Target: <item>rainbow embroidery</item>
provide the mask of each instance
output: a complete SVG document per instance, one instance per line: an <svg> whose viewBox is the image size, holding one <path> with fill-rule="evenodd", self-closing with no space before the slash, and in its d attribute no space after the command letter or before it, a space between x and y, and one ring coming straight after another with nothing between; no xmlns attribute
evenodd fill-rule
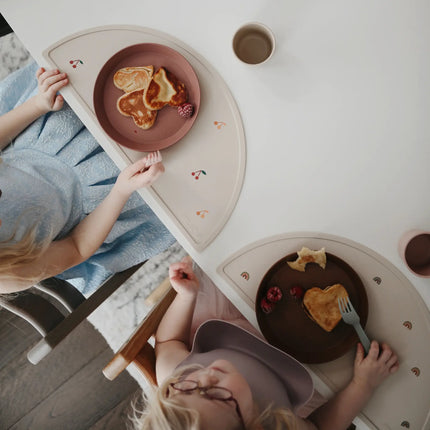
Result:
<svg viewBox="0 0 430 430"><path fill-rule="evenodd" d="M378 285L380 285L382 281L380 277L377 276L373 278L373 281Z"/></svg>
<svg viewBox="0 0 430 430"><path fill-rule="evenodd" d="M245 272L242 272L240 276L247 281L249 280L250 276L248 272L244 271Z"/></svg>
<svg viewBox="0 0 430 430"><path fill-rule="evenodd" d="M420 375L420 369L417 367L413 367L411 370L412 373L417 377L421 376Z"/></svg>
<svg viewBox="0 0 430 430"><path fill-rule="evenodd" d="M409 321L404 321L403 324L403 326L410 330L412 329L412 323Z"/></svg>

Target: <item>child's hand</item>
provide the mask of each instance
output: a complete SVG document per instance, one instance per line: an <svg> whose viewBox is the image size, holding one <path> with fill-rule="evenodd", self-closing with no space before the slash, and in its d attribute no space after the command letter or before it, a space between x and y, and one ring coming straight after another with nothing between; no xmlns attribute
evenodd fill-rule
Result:
<svg viewBox="0 0 430 430"><path fill-rule="evenodd" d="M57 94L59 90L68 84L67 73L60 73L57 69L47 71L43 68L39 68L36 73L36 77L38 81L38 88L39 92L35 97L38 107L45 113L51 111L57 111L62 108L64 101L63 97L59 94Z"/></svg>
<svg viewBox="0 0 430 430"><path fill-rule="evenodd" d="M377 341L372 341L368 355L364 358L364 349L360 342L359 345L358 343L354 366L354 373L353 382L362 387L363 389L372 391L380 384L391 374L395 373L398 370L399 366L398 360L396 355L387 344L383 343L380 347Z"/></svg>
<svg viewBox="0 0 430 430"><path fill-rule="evenodd" d="M185 296L196 297L199 287L199 282L196 276L193 271L192 266L192 261L190 257L184 257L181 262L171 264L169 268L169 275L171 284L178 294Z"/></svg>
<svg viewBox="0 0 430 430"><path fill-rule="evenodd" d="M146 157L144 157L123 170L118 177L115 186L122 194L128 196L138 189L152 185L165 170L163 165L161 162L153 165L146 169Z"/></svg>

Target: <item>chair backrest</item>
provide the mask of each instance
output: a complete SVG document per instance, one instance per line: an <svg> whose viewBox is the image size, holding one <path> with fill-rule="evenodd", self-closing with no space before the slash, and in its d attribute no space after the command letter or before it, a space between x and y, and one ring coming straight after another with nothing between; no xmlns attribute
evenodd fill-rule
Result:
<svg viewBox="0 0 430 430"><path fill-rule="evenodd" d="M175 296L176 292L170 285L169 278L166 278L156 291L163 291L164 293L158 302L152 308L134 332L122 346L103 370L103 374L110 380L115 379L126 367L132 363L136 366L151 384L157 385L155 370L155 354L153 346L148 342L155 333L160 322Z"/></svg>
<svg viewBox="0 0 430 430"><path fill-rule="evenodd" d="M41 334L42 338L37 344L28 351L27 358L33 364L37 364L100 305L145 263L141 263L122 272L116 273L109 278L90 296L86 298L68 282L55 278L50 278L39 283L31 289L7 298L0 298L0 306L12 312L27 321Z"/></svg>
<svg viewBox="0 0 430 430"><path fill-rule="evenodd" d="M3 15L0 14L0 37L8 34L12 32L13 31L3 16Z"/></svg>

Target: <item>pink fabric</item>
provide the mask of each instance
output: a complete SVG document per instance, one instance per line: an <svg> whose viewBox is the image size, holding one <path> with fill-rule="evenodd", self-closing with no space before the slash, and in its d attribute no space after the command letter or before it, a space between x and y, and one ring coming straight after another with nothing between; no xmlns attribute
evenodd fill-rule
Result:
<svg viewBox="0 0 430 430"><path fill-rule="evenodd" d="M220 319L234 324L248 331L261 339L265 340L261 334L240 312L223 294L200 268L195 265L194 270L200 281L200 287L191 327L189 342L190 348L192 344L198 327L204 322L210 319ZM312 430L316 428L312 423L303 420L299 417L306 417L314 410L326 402L326 399L314 390L314 395L307 404L303 406L297 411L298 415L298 430Z"/></svg>
<svg viewBox="0 0 430 430"><path fill-rule="evenodd" d="M190 332L189 345L191 346L197 329L202 323L210 319L220 319L234 324L248 331L258 337L264 340L264 338L261 334L222 293L202 270L198 267L194 267L195 272L200 281L200 287L194 313Z"/></svg>

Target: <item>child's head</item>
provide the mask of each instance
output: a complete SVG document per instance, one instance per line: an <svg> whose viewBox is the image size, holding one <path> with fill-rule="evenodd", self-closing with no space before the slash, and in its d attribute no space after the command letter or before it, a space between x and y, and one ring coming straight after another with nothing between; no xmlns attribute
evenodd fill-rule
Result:
<svg viewBox="0 0 430 430"><path fill-rule="evenodd" d="M291 411L284 409L274 410L269 407L262 413L258 413L258 407L253 403L247 407L249 396L239 377L229 382L224 380L217 382L218 386L226 386L230 384L237 384L237 390L233 393L229 390L235 401L222 401L202 395L196 390L192 392L184 393L172 388L172 384L185 380L197 380L199 386L205 386L210 382L200 381L200 374L205 374L208 368L200 366L188 366L177 370L149 395L144 398L145 407L140 416L136 413L134 420L135 430L169 430L173 429L208 430L221 428L227 430L239 430L245 428L251 430L261 430L267 428L278 430L294 429L295 418ZM243 420L246 424L244 428Z"/></svg>
<svg viewBox="0 0 430 430"><path fill-rule="evenodd" d="M6 240L0 241L0 279L26 281L30 284L35 281L35 274L26 274L24 268L39 258L42 253L44 252L51 242L51 237L47 237L42 242L36 241L37 223L27 230L20 239L16 239L16 229ZM6 228L2 224L1 228Z"/></svg>

